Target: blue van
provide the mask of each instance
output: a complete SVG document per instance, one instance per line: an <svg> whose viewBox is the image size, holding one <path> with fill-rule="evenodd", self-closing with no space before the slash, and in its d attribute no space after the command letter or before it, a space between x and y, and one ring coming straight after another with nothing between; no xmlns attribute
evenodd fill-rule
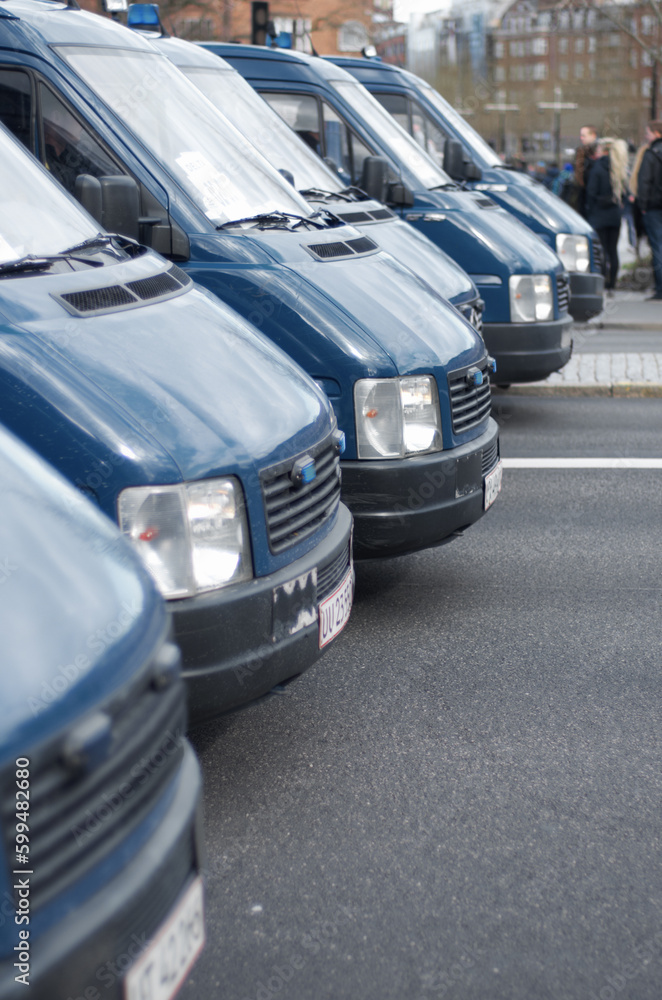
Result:
<svg viewBox="0 0 662 1000"><path fill-rule="evenodd" d="M2 779L0 894L0 996L5 1000L29 996L35 1000L132 1000L139 997L173 998L204 944L204 928L199 811L201 781L198 763L185 737L186 715L179 651L169 638L169 617L141 560L108 519L32 452L3 428L0 432L0 633L3 639L0 672L0 772ZM158 992L154 969L164 971Z"/></svg>
<svg viewBox="0 0 662 1000"><path fill-rule="evenodd" d="M334 160L344 183L360 184L371 194L371 159L375 154L387 159L391 172L382 185L385 200L447 253L472 277L484 302L483 334L487 347L497 361L497 383L526 382L543 378L567 363L572 349L568 278L557 255L536 236L484 194L462 190L421 149L368 92L349 73L324 59L289 50L206 42L204 46L231 63L320 155Z"/></svg>
<svg viewBox="0 0 662 1000"><path fill-rule="evenodd" d="M121 528L137 548L171 610L194 715L198 719L251 700L312 665L348 618L353 575L350 557L351 515L340 502L339 455L342 439L327 398L290 359L228 307L194 285L182 269L128 238L108 236L12 136L0 127L0 421L41 454ZM138 192L120 176L83 177L87 193L97 196L110 229L125 216L126 198ZM30 125L30 90L7 90L11 72L0 71L3 116L16 128ZM52 97L41 90L40 107L43 115ZM327 622L332 605L338 611L331 628ZM20 23L0 17L0 26ZM31 80L21 69L20 85Z"/></svg>
<svg viewBox="0 0 662 1000"><path fill-rule="evenodd" d="M472 280L448 255L381 202L369 198L356 186L344 186L339 177L270 107L229 63L201 46L181 39L152 33L148 37L205 95L262 154L287 177L314 208L327 208L340 219L375 239L381 247L410 268L453 305L481 333L483 303Z"/></svg>
<svg viewBox="0 0 662 1000"><path fill-rule="evenodd" d="M483 192L539 235L559 256L569 274L570 286L570 312L575 321L585 321L601 312L603 307L604 287L601 246L596 232L577 212L546 188L525 174L508 168L466 120L428 83L411 73L375 60L333 56L329 60L346 70L358 79L454 180L467 183L470 188ZM461 145L461 155L454 157L447 140Z"/></svg>
<svg viewBox="0 0 662 1000"><path fill-rule="evenodd" d="M241 313L303 367L330 399L347 442L342 470L342 495L355 517L355 552L362 556L393 555L444 542L481 517L497 495L501 479L497 425L490 417L490 358L477 331L418 277L379 248L375 241L325 211L311 212L310 206L177 69L139 33L94 15L47 3L13 0L3 5L0 21L0 84L5 108L13 101L22 110L26 142L50 169L70 168L63 180L94 210L89 178L134 192L125 223L174 262L174 274L193 279ZM254 556L264 574L284 565L310 551L318 538L341 523L335 512L318 526L313 505L288 521L290 494L306 484L305 456L316 460L334 504L337 482L335 444L323 403L316 398L307 437L301 434L292 464L272 458L273 436L290 429L288 401L259 375L265 368L246 359L227 370L227 378L244 388L252 405L239 408L209 390L202 426L234 413L236 435L250 434L250 450L263 447L252 481L262 530L266 510L271 534ZM303 604L294 624L308 635L316 608L311 566L301 565L302 596L286 601L287 590L279 589L277 608ZM204 367L208 349L186 317L169 308L168 315L179 330L179 345ZM339 560L321 563L318 585L332 578L336 588L346 579L347 563ZM57 152L50 140L53 125L64 131L76 136L68 151ZM245 634L246 621L238 616L230 643ZM200 627L213 626L214 610L199 618ZM220 377L211 364L205 366L207 383ZM271 611L264 607L258 620L270 628ZM268 413L272 429L265 431L263 416ZM182 362L182 380L191 378Z"/></svg>

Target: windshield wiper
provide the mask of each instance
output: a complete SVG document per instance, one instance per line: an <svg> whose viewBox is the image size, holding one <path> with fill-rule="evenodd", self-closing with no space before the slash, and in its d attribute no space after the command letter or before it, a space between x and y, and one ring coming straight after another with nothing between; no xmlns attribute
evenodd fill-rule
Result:
<svg viewBox="0 0 662 1000"><path fill-rule="evenodd" d="M317 212L309 217L305 217L286 212L276 211L230 221L217 226L217 230L236 227L246 223L254 223L257 228L282 228L292 231L302 225L311 225L315 228L322 229L327 228L328 222L331 218L328 212Z"/></svg>
<svg viewBox="0 0 662 1000"><path fill-rule="evenodd" d="M437 190L458 189L460 188L460 185L453 181L440 184L428 189L433 191Z"/></svg>
<svg viewBox="0 0 662 1000"><path fill-rule="evenodd" d="M40 257L33 255L27 255L14 261L0 264L0 275L8 275L33 271L42 271L50 268L53 262L53 258Z"/></svg>

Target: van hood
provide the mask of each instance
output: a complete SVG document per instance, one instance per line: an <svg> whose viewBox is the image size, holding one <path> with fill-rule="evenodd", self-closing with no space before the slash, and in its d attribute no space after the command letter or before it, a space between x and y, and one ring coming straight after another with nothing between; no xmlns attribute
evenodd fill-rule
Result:
<svg viewBox="0 0 662 1000"><path fill-rule="evenodd" d="M488 263L478 264L477 255L482 248L510 274L562 272L563 268L555 252L536 234L495 203L488 195L476 192L426 191L417 194L415 207L405 211L405 219L423 226L424 233L427 224L442 223L450 230L445 244L453 247L454 258L471 274L485 271Z"/></svg>
<svg viewBox="0 0 662 1000"><path fill-rule="evenodd" d="M595 236L594 230L587 221L569 205L550 191L542 184L519 172L496 168L483 173L483 181L480 187L487 194L505 208L514 214L536 233L551 233L552 238L556 233L569 233L590 237ZM505 185L506 191L500 190Z"/></svg>
<svg viewBox="0 0 662 1000"><path fill-rule="evenodd" d="M3 429L0 433L0 536L2 600L0 604L0 629L3 639L2 666L0 670L0 764L25 752L30 745L48 738L131 679L150 658L167 625L163 604L137 555L106 518L27 447Z"/></svg>
<svg viewBox="0 0 662 1000"><path fill-rule="evenodd" d="M28 364L50 375L57 371L60 383L71 381L71 404L78 409L77 422L97 421L97 405L111 425L105 438L130 433L129 455L134 455L138 483L189 480L233 473L242 476L282 457L283 445L293 454L318 442L331 429L328 402L309 377L283 353L232 310L192 284L187 292L163 302L86 317L69 317L53 295L84 282L80 271L71 276L26 277L1 282L0 313L23 330L23 339L12 338L12 349L22 349ZM84 274L86 287L136 278L135 261L99 271ZM121 450L121 441L114 441L113 451ZM80 410L80 391L86 403ZM59 406L68 405L62 396Z"/></svg>

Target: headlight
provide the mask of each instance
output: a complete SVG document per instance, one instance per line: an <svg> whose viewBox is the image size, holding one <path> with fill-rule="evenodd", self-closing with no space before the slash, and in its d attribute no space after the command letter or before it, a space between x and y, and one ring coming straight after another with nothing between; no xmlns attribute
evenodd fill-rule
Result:
<svg viewBox="0 0 662 1000"><path fill-rule="evenodd" d="M356 381L354 389L355 409L357 433L357 452L360 459L402 458L406 455L441 450L442 446L441 425L436 380L430 376L411 376L392 379L368 379Z"/></svg>
<svg viewBox="0 0 662 1000"><path fill-rule="evenodd" d="M556 251L561 259L565 269L570 272L588 272L590 268L589 242L586 236L567 234L556 234Z"/></svg>
<svg viewBox="0 0 662 1000"><path fill-rule="evenodd" d="M528 322L543 321L553 317L553 303L551 281L549 275L514 275L509 277L509 285L511 316L511 322Z"/></svg>
<svg viewBox="0 0 662 1000"><path fill-rule="evenodd" d="M134 543L163 596L170 599L186 597L251 578L253 574L248 530L242 488L234 477L167 486L128 488L119 495L118 512L120 528Z"/></svg>

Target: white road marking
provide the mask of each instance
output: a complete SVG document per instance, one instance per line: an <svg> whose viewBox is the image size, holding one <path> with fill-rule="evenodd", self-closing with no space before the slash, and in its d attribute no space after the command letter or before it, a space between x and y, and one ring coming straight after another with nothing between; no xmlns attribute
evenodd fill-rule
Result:
<svg viewBox="0 0 662 1000"><path fill-rule="evenodd" d="M530 469L662 469L662 458L562 458L535 458L502 458L504 468Z"/></svg>

